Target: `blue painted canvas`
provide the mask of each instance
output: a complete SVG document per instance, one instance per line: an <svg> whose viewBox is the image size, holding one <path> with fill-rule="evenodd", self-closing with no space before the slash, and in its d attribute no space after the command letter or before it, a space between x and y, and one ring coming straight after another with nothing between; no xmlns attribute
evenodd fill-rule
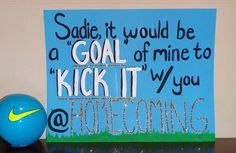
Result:
<svg viewBox="0 0 236 153"><path fill-rule="evenodd" d="M215 137L214 118L214 46L216 14L216 9L143 9L132 10L45 10L44 14L47 70L47 109L48 117L47 142L150 142L175 141L179 142L186 141L214 141Z"/></svg>

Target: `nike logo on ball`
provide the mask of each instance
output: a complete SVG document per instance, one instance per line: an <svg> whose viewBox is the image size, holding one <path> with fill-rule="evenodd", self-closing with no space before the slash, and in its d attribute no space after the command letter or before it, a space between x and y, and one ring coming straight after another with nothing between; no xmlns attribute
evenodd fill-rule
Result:
<svg viewBox="0 0 236 153"><path fill-rule="evenodd" d="M36 109L28 111L18 114L14 114L13 109L14 108L12 108L9 114L9 120L12 122L18 121L19 120L30 115L39 111L40 110L42 109Z"/></svg>

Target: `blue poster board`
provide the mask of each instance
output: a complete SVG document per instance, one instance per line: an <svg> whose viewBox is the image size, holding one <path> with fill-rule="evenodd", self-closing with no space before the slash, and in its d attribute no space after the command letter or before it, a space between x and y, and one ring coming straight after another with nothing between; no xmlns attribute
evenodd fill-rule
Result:
<svg viewBox="0 0 236 153"><path fill-rule="evenodd" d="M214 141L215 137L214 118L214 82L213 77L214 45L216 14L216 9L150 9L146 10L48 10L44 11L47 69L47 105L48 119L47 142L122 142L191 141Z"/></svg>

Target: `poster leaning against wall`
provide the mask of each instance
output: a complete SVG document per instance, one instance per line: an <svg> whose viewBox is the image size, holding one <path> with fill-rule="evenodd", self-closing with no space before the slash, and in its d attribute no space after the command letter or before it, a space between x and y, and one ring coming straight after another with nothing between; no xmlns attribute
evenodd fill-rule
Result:
<svg viewBox="0 0 236 153"><path fill-rule="evenodd" d="M133 10L44 10L47 71L47 104L48 118L47 141L52 142L157 142L168 141L172 142L195 141L214 141L215 137L214 118L214 101L213 84L214 46L216 9L153 9Z"/></svg>

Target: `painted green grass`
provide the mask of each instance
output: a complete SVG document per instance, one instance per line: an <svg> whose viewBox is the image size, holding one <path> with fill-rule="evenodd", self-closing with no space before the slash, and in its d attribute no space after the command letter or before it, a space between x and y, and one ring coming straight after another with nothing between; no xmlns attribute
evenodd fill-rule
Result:
<svg viewBox="0 0 236 153"><path fill-rule="evenodd" d="M179 132L173 133L164 133L154 132L150 134L149 132L145 133L128 134L114 135L111 134L107 132L102 132L98 134L84 135L79 135L75 134L69 137L64 136L60 137L56 135L53 136L49 134L47 134L47 142L211 142L215 141L215 134L213 133L208 133L208 132L200 134L190 133L183 133Z"/></svg>

